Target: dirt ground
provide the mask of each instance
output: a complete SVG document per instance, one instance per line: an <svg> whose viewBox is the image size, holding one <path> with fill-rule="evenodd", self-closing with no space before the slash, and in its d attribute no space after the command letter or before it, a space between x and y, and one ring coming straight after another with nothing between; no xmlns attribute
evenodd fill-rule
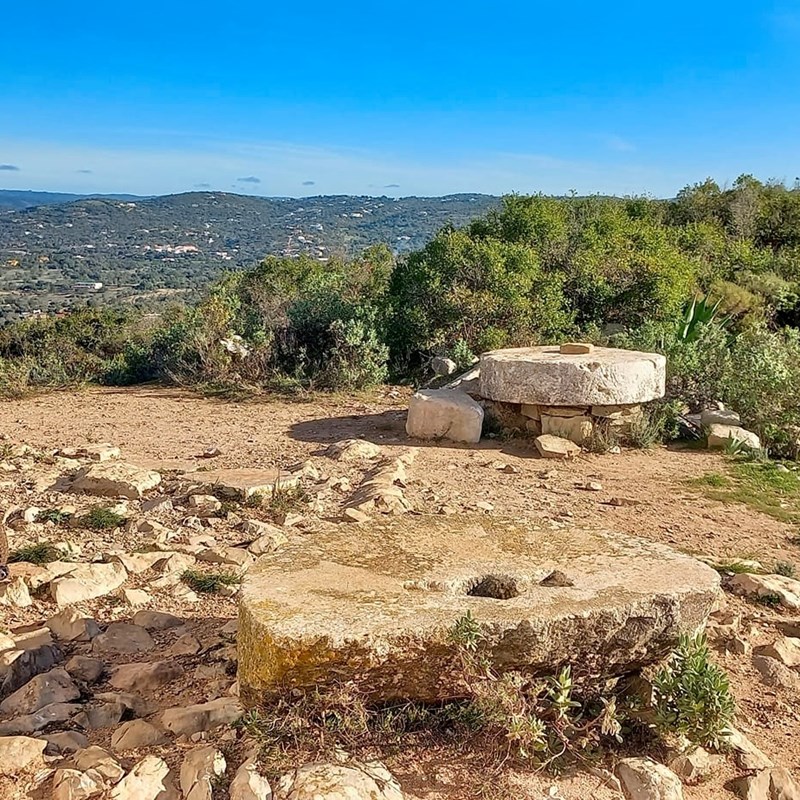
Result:
<svg viewBox="0 0 800 800"><path fill-rule="evenodd" d="M356 437L378 444L389 453L419 447L404 494L417 513L482 512L540 522L557 522L578 527L611 529L669 544L679 550L726 559L753 558L770 565L777 561L800 562L800 548L791 542L795 529L745 506L708 501L688 481L708 473L725 471L724 456L697 450L659 447L649 451L625 450L619 455L583 455L568 463L542 460L529 440L486 440L475 446L410 442L403 431L408 390L388 388L370 396L233 402L203 398L180 390L149 387L54 393L0 404L0 434L7 441L47 451L89 443L110 442L120 447L126 461L166 471L198 469L203 451L217 447L222 453L212 461L214 467L282 467L319 457L328 443ZM720 645L715 657L729 671L738 703L737 725L778 764L800 773L800 705L787 689L763 686L748 656L730 654ZM441 763L433 753L430 758L391 765L407 792L425 800L457 800L472 796L456 763ZM598 778L585 773L557 778L518 773L511 778L521 798L579 800L620 797ZM153 606L191 618L195 636L208 638L236 613L234 599L213 599L190 605ZM729 609L743 613L746 637L753 646L770 641L779 612L726 596ZM728 761L708 783L684 790L688 800L713 800L733 797L726 785L738 772ZM12 613L0 609L0 629L33 623L48 611L37 606ZM204 700L196 675L203 658L193 657L194 682L185 684L171 701L177 704ZM329 490L310 515L337 518L344 495ZM324 477L358 482L359 474L353 466L326 460ZM0 491L4 503L32 503L11 480ZM82 542L87 551L133 544L89 536ZM105 619L125 619L129 612L111 603L91 610ZM224 529L215 532L233 544L236 535ZM599 492L585 489L588 481L602 484Z"/></svg>

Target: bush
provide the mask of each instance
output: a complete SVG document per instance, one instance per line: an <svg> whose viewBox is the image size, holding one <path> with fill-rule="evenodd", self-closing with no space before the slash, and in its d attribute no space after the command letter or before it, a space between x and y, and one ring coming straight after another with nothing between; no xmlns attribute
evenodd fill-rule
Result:
<svg viewBox="0 0 800 800"><path fill-rule="evenodd" d="M657 725L663 733L681 735L698 745L718 747L724 739L725 731L733 720L735 707L726 673L710 661L710 654L705 638L700 635L693 637L684 635L667 665L657 673L653 682L653 696Z"/></svg>

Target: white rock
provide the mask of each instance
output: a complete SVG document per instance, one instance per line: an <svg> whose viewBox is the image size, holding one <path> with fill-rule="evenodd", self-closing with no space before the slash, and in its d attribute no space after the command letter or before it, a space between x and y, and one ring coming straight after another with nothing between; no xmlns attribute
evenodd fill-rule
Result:
<svg viewBox="0 0 800 800"><path fill-rule="evenodd" d="M331 444L326 450L324 454L334 459L347 462L365 459L369 460L375 458L381 454L382 450L378 445L361 439L347 439Z"/></svg>
<svg viewBox="0 0 800 800"><path fill-rule="evenodd" d="M775 659L787 667L795 667L800 666L800 638L781 636L771 644L759 646L755 652L759 655Z"/></svg>
<svg viewBox="0 0 800 800"><path fill-rule="evenodd" d="M457 371L457 366L456 362L449 358L437 356L431 360L431 368L435 375L440 376L448 376L453 374Z"/></svg>
<svg viewBox="0 0 800 800"><path fill-rule="evenodd" d="M731 443L739 443L756 450L760 449L761 445L759 437L756 434L738 426L715 424L711 424L708 429L707 443L709 448L723 448L727 446Z"/></svg>
<svg viewBox="0 0 800 800"><path fill-rule="evenodd" d="M577 416L567 417L559 415L553 416L541 413L541 429L543 435L550 435L571 441L576 444L581 445L592 436L593 429L592 420L586 416Z"/></svg>
<svg viewBox="0 0 800 800"><path fill-rule="evenodd" d="M89 641L100 633L98 623L93 619L85 617L73 607L68 607L46 620L45 624L58 640L67 642L76 641Z"/></svg>
<svg viewBox="0 0 800 800"><path fill-rule="evenodd" d="M43 766L43 754L47 744L46 740L22 736L0 736L0 776L12 776L29 769L37 769Z"/></svg>
<svg viewBox="0 0 800 800"><path fill-rule="evenodd" d="M617 775L622 785L626 800L683 800L683 791L680 779L668 768L648 758L630 758L621 760L617 767Z"/></svg>
<svg viewBox="0 0 800 800"><path fill-rule="evenodd" d="M151 755L146 757L136 764L129 774L116 785L109 794L110 800L155 800L165 789L164 781L169 772L169 767L163 759Z"/></svg>
<svg viewBox="0 0 800 800"><path fill-rule="evenodd" d="M236 698L219 698L210 702L189 706L178 707L165 710L161 716L160 721L164 728L177 735L190 735L204 731L209 731L221 725L229 725L241 718L243 711L241 706Z"/></svg>
<svg viewBox="0 0 800 800"><path fill-rule="evenodd" d="M318 800L322 798L326 800L404 800L404 795L391 773L379 762L371 762L357 767L325 763L306 765L281 777L278 783L275 795L276 800Z"/></svg>
<svg viewBox="0 0 800 800"><path fill-rule="evenodd" d="M145 493L153 489L161 483L161 475L157 472L139 467L135 465L116 460L111 460L94 464L80 471L72 485L72 491L106 497L120 497L133 500L141 499Z"/></svg>
<svg viewBox="0 0 800 800"><path fill-rule="evenodd" d="M124 583L127 577L127 573L124 567L118 563L98 563L94 564L80 564L75 567L67 574L50 581L50 594L57 605L62 606L70 605L97 598L112 593Z"/></svg>
<svg viewBox="0 0 800 800"><path fill-rule="evenodd" d="M136 607L145 605L151 601L151 595L145 591L140 589L123 589L121 593L121 598L126 605L132 607Z"/></svg>
<svg viewBox="0 0 800 800"><path fill-rule="evenodd" d="M96 797L104 791L105 786L101 776L94 771L84 772L73 769L63 768L56 770L54 775L52 796L53 800L88 800L88 798Z"/></svg>
<svg viewBox="0 0 800 800"><path fill-rule="evenodd" d="M706 409L701 412L700 419L700 423L702 427L707 428L716 424L727 426L739 426L741 421L739 416L735 411L720 409Z"/></svg>
<svg viewBox="0 0 800 800"><path fill-rule="evenodd" d="M214 781L225 773L227 765L223 755L215 746L201 746L189 751L184 757L180 772L180 786L185 800L212 800L213 788Z"/></svg>
<svg viewBox="0 0 800 800"><path fill-rule="evenodd" d="M229 787L229 794L230 800L272 800L273 795L269 782L258 771L254 759L248 759L239 768Z"/></svg>
<svg viewBox="0 0 800 800"><path fill-rule="evenodd" d="M22 578L18 577L6 582L0 583L0 606L5 606L21 608L25 608L30 607L33 603L28 587Z"/></svg>
<svg viewBox="0 0 800 800"><path fill-rule="evenodd" d="M97 746L90 746L75 753L71 761L77 769L84 771L92 770L111 783L117 783L124 776L125 771L115 757L103 749Z"/></svg>
<svg viewBox="0 0 800 800"><path fill-rule="evenodd" d="M800 581L780 575L760 575L748 573L741 573L734 576L728 584L731 590L737 594L759 598L767 596L776 596L784 607L791 609L800 609Z"/></svg>
<svg viewBox="0 0 800 800"><path fill-rule="evenodd" d="M480 441L484 415L483 407L465 393L446 389L438 390L421 390L411 398L406 425L406 431L409 436L427 440L443 438L454 442L476 443Z"/></svg>
<svg viewBox="0 0 800 800"><path fill-rule="evenodd" d="M117 728L112 735L110 744L112 751L121 752L148 747L160 746L168 742L167 737L153 725L142 719L136 719L124 723Z"/></svg>
<svg viewBox="0 0 800 800"><path fill-rule="evenodd" d="M541 456L545 458L558 459L569 459L574 457L581 452L581 447L570 440L548 434L539 436L535 440L536 447Z"/></svg>

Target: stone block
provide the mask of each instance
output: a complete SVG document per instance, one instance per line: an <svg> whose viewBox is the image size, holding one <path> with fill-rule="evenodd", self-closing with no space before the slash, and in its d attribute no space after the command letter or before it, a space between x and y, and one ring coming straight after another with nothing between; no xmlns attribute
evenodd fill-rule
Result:
<svg viewBox="0 0 800 800"><path fill-rule="evenodd" d="M255 704L299 690L312 690L351 681L373 701L411 700L434 701L461 695L465 688L454 665L459 656L450 636L455 624L469 610L483 633L481 652L496 671L520 670L533 675L551 674L565 664L579 665L582 676L618 676L658 661L672 649L681 633L701 628L717 597L720 577L710 567L663 545L613 533L563 529L542 531L514 521L488 517L413 517L409 515L362 524L354 537L351 527L318 523L312 534L258 560L245 577L241 592L238 640L240 692L245 704ZM563 573L564 580L549 581L554 572Z"/></svg>
<svg viewBox="0 0 800 800"><path fill-rule="evenodd" d="M759 438L756 434L738 426L718 424L716 423L709 426L707 443L709 448L723 448L732 443L740 443L752 449L760 449L761 444Z"/></svg>
<svg viewBox="0 0 800 800"><path fill-rule="evenodd" d="M593 429L592 420L586 416L578 416L568 417L547 415L543 413L541 417L541 427L543 435L550 435L559 437L581 445L592 436Z"/></svg>
<svg viewBox="0 0 800 800"><path fill-rule="evenodd" d="M410 402L406 426L406 431L409 436L421 439L445 439L456 442L476 443L480 440L483 423L484 412L482 407L465 393L448 389L422 390L414 395Z"/></svg>

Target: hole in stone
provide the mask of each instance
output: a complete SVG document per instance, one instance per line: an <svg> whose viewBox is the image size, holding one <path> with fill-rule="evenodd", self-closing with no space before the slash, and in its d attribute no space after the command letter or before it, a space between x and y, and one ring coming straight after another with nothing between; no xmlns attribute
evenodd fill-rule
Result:
<svg viewBox="0 0 800 800"><path fill-rule="evenodd" d="M490 574L473 580L471 588L468 589L467 595L472 596L504 600L513 598L521 595L516 578L506 575L492 575Z"/></svg>

